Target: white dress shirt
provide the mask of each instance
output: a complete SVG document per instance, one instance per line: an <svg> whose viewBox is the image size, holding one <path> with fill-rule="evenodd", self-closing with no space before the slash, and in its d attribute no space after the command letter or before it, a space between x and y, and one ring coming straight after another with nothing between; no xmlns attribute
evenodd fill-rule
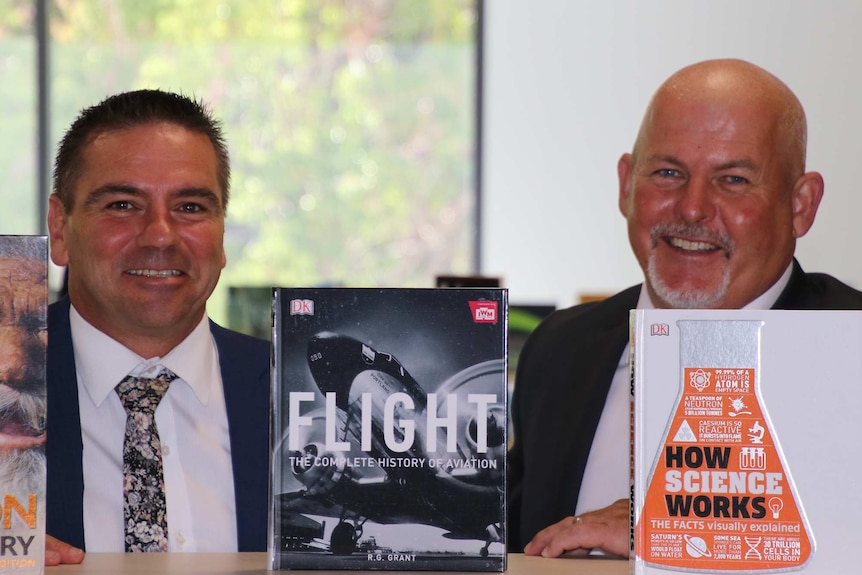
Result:
<svg viewBox="0 0 862 575"><path fill-rule="evenodd" d="M235 500L227 416L217 350L205 315L191 334L164 357L142 358L88 323L71 307L70 318L77 377L83 447L84 509L85 546L88 552L124 552L123 485L123 447L126 413L114 388L126 375L144 373L159 364L178 374L157 408L155 418L162 446L170 551L231 552L237 549Z"/></svg>
<svg viewBox="0 0 862 575"><path fill-rule="evenodd" d="M574 514L577 515L608 506L617 500L630 497L630 409L631 399L630 390L629 347L626 346L620 358L592 444ZM780 278L769 290L747 305L743 309L768 309L772 307L789 281L792 269L792 263ZM656 309L644 286L640 292L637 309Z"/></svg>

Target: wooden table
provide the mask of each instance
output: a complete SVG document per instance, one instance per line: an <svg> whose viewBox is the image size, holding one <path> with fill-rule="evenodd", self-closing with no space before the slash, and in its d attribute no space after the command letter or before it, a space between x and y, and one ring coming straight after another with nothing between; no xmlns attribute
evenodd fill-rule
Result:
<svg viewBox="0 0 862 575"><path fill-rule="evenodd" d="M268 557L266 553L154 553L148 554L92 553L87 555L82 565L66 565L46 568L46 575L71 575L75 574L106 575L249 575L268 573ZM529 557L522 554L509 554L507 575L628 575L630 566L628 560L595 558L577 558L546 559L538 557ZM345 575L356 571L290 571L290 573L304 573L320 575L331 574ZM375 571L374 573L397 575L422 573L415 571ZM445 572L450 575L457 575L452 572Z"/></svg>

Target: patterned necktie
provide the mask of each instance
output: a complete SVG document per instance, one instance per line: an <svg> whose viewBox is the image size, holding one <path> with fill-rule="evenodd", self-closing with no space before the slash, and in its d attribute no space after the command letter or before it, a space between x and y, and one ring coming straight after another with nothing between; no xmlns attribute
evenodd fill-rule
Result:
<svg viewBox="0 0 862 575"><path fill-rule="evenodd" d="M127 418L123 451L125 547L126 552L149 552L168 551L167 515L163 473L161 445L153 414L169 385L178 376L164 367L155 378L128 376L116 386L116 390L127 413Z"/></svg>

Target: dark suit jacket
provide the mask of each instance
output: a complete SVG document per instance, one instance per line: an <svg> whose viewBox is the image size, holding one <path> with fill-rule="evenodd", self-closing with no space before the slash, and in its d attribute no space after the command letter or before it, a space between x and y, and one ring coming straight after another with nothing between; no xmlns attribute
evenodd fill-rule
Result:
<svg viewBox="0 0 862 575"><path fill-rule="evenodd" d="M629 310L636 307L641 286L634 286L603 301L576 306L553 313L531 334L519 357L512 411L514 442L508 457L508 551L521 551L537 532L574 512L592 442L617 365L628 340ZM791 279L775 304L775 309L862 309L862 293L825 274L806 274L794 259Z"/></svg>
<svg viewBox="0 0 862 575"><path fill-rule="evenodd" d="M266 551L268 506L270 371L270 348L268 342L231 331L209 322L218 350L227 411L235 492L236 515L239 551ZM48 320L47 383L48 412L47 435L47 533L80 548L84 549L82 443L77 384L69 318L69 299L64 299L49 306Z"/></svg>

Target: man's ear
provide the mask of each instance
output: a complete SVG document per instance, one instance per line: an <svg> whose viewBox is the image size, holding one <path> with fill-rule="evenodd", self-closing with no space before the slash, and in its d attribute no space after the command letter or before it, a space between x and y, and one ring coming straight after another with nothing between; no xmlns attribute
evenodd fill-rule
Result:
<svg viewBox="0 0 862 575"><path fill-rule="evenodd" d="M796 182L792 192L791 205L794 237L799 238L805 235L813 224L824 190L824 180L819 172L806 172Z"/></svg>
<svg viewBox="0 0 862 575"><path fill-rule="evenodd" d="M51 194L49 201L49 208L47 221L50 243L51 260L58 266L64 266L68 264L69 260L65 237L68 220L68 216L62 201L56 194Z"/></svg>
<svg viewBox="0 0 862 575"><path fill-rule="evenodd" d="M631 153L624 153L619 160L617 168L619 184L619 192L618 207L623 216L627 218L629 209L632 178L633 161Z"/></svg>

